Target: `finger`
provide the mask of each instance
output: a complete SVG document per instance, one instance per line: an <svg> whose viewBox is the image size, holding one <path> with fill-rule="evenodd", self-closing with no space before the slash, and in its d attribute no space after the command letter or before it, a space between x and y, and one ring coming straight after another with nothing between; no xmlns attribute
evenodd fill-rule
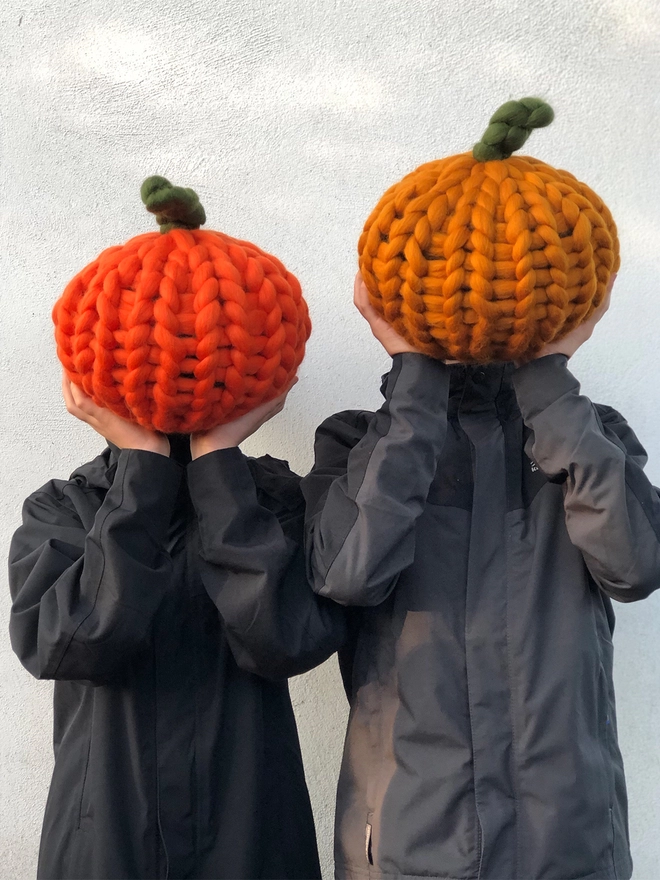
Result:
<svg viewBox="0 0 660 880"><path fill-rule="evenodd" d="M62 393L67 411L71 413L76 407L72 396L70 387L71 383L66 374L67 373L63 373L62 380Z"/></svg>
<svg viewBox="0 0 660 880"><path fill-rule="evenodd" d="M371 303L366 286L362 290L354 301L358 310L364 319L369 323L372 328L380 322L384 322L384 319L374 307Z"/></svg>
<svg viewBox="0 0 660 880"><path fill-rule="evenodd" d="M294 375L285 388L278 396L267 403L263 405L268 407L277 403L281 402L282 407L283 407L289 393L292 389L299 381L297 375Z"/></svg>
<svg viewBox="0 0 660 880"><path fill-rule="evenodd" d="M354 303L357 309L365 316L365 310L368 310L372 308L369 297L368 289L359 272L355 279L354 292Z"/></svg>
<svg viewBox="0 0 660 880"><path fill-rule="evenodd" d="M63 375L62 390L67 411L76 418L80 420L91 424L91 417L84 406L80 406L81 395L85 397L76 384L65 375Z"/></svg>
<svg viewBox="0 0 660 880"><path fill-rule="evenodd" d="M299 381L298 375L294 375L289 382L281 396L287 397L286 396Z"/></svg>
<svg viewBox="0 0 660 880"><path fill-rule="evenodd" d="M274 399L271 404L267 411L268 415L270 416L282 411L285 405L286 399L288 392L279 397Z"/></svg>
<svg viewBox="0 0 660 880"><path fill-rule="evenodd" d="M611 303L611 298L612 290L616 277L616 273L613 273L609 279L603 299L594 312L599 318L602 317L609 308Z"/></svg>
<svg viewBox="0 0 660 880"><path fill-rule="evenodd" d="M282 393L275 398L270 402L271 406L279 411L284 408L286 401L290 392L294 386L298 381L297 376Z"/></svg>
<svg viewBox="0 0 660 880"><path fill-rule="evenodd" d="M72 382L70 388L72 397L76 406L83 411L88 411L90 403L94 406L93 402L83 390L76 384Z"/></svg>
<svg viewBox="0 0 660 880"><path fill-rule="evenodd" d="M292 381L288 387L284 396L285 401L288 395L297 384L298 384L299 380L297 376L294 376L293 380Z"/></svg>
<svg viewBox="0 0 660 880"><path fill-rule="evenodd" d="M272 405L274 401L259 411L253 411L252 415L255 420L250 433L254 433L266 423L282 411L283 407L283 403L276 405Z"/></svg>
<svg viewBox="0 0 660 880"><path fill-rule="evenodd" d="M603 299L596 309L593 312L589 320L594 325L599 322L608 310L611 302L611 288L608 288Z"/></svg>
<svg viewBox="0 0 660 880"><path fill-rule="evenodd" d="M273 415L280 411L284 406L284 404L288 390L280 395L252 410L251 417L261 424L266 421Z"/></svg>

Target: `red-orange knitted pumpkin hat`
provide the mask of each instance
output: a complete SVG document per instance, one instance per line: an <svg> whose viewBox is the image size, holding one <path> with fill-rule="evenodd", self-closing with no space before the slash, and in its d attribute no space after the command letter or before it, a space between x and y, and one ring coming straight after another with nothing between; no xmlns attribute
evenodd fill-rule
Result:
<svg viewBox="0 0 660 880"><path fill-rule="evenodd" d="M123 245L109 248L72 279L53 309L58 355L68 376L99 404L125 418L162 433L187 433L203 431L236 418L283 392L302 360L311 325L298 280L275 258L253 245L218 232L198 229L207 218L194 190L172 186L165 178L156 176L146 179L140 193L148 211L155 213L161 231L136 236Z"/></svg>
<svg viewBox="0 0 660 880"><path fill-rule="evenodd" d="M524 358L552 340L562 337L588 317L604 298L610 275L619 269L618 235L611 214L599 196L568 172L558 170L536 159L510 155L522 146L532 129L550 124L554 115L549 105L535 97L506 103L492 116L488 129L473 151L424 164L387 190L368 219L358 245L359 265L373 305L409 343L430 356L467 362L510 361Z"/></svg>

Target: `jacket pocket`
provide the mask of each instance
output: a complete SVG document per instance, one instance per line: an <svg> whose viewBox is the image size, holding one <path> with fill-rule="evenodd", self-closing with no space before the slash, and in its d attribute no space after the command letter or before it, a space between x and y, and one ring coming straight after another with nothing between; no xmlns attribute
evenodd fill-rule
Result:
<svg viewBox="0 0 660 880"><path fill-rule="evenodd" d="M90 779L90 767L92 755L92 746L94 723L96 689L92 689L92 710L90 715L85 753L84 767L82 777L78 815L77 830L87 828L91 822L93 813L91 804L90 791L91 786Z"/></svg>
<svg viewBox="0 0 660 880"><path fill-rule="evenodd" d="M617 864L615 855L616 841L616 834L614 820L613 808L610 806L609 813L611 834L612 836L612 848L611 852L613 876L614 876L615 880L619 880L619 876L617 870Z"/></svg>
<svg viewBox="0 0 660 880"><path fill-rule="evenodd" d="M598 695L600 704L599 709L599 730L601 747L603 751L604 768L607 782L608 818L609 825L608 829L609 847L613 877L617 880L616 860L615 856L616 844L616 835L614 817L615 789L613 763L613 744L615 744L615 737L613 727L613 714L609 696L610 691L608 675L602 661L599 668Z"/></svg>
<svg viewBox="0 0 660 880"><path fill-rule="evenodd" d="M373 855L373 827L372 823L373 817L373 813L369 813L367 817L365 829L365 855L368 866L374 866Z"/></svg>

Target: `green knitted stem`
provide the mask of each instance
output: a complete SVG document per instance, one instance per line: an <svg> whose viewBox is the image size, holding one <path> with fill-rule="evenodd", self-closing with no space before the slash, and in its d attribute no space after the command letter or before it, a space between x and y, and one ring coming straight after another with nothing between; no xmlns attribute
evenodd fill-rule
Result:
<svg viewBox="0 0 660 880"><path fill-rule="evenodd" d="M162 234L166 233L175 228L196 229L206 222L206 215L197 195L192 189L174 186L165 178L157 175L147 178L143 183L141 189L141 198L148 211L155 214Z"/></svg>
<svg viewBox="0 0 660 880"><path fill-rule="evenodd" d="M490 123L480 142L474 146L473 157L480 162L507 158L522 147L533 129L547 126L554 120L554 112L548 104L539 98L527 97L517 101L509 101L501 106L490 119Z"/></svg>

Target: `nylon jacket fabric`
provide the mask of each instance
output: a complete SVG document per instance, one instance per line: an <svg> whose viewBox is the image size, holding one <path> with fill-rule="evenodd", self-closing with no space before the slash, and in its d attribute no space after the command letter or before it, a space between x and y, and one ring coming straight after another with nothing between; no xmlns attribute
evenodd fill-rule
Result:
<svg viewBox="0 0 660 880"><path fill-rule="evenodd" d="M641 600L660 586L660 499L642 471L647 456L622 416L583 397L563 355L548 356L515 370L513 365L448 366L419 354L397 355L385 384L385 403L378 412L343 412L328 419L317 432L314 469L302 484L308 507L308 572L317 594L352 608L356 616L341 658L351 711L338 789L336 820L336 877L341 878L443 878L489 880L626 880L631 876L624 774L617 740L612 671L613 600Z"/></svg>
<svg viewBox="0 0 660 880"><path fill-rule="evenodd" d="M186 465L153 453L113 448L75 472L69 481L51 481L28 499L11 547L10 580L13 599L10 628L12 644L23 665L38 679L54 679L54 769L43 825L38 874L43 880L106 878L302 878L320 877L313 822L293 713L285 678L321 661L343 641L343 617L332 603L314 600L307 624L309 640L288 656L276 640L288 638L287 607L273 604L261 612L274 651L267 681L238 665L232 653L232 620L241 625L242 599L258 589L276 594L283 584L293 599L301 590L313 597L305 579L302 551L303 508L298 479L285 464L267 457L250 462L236 449L217 451Z"/></svg>

